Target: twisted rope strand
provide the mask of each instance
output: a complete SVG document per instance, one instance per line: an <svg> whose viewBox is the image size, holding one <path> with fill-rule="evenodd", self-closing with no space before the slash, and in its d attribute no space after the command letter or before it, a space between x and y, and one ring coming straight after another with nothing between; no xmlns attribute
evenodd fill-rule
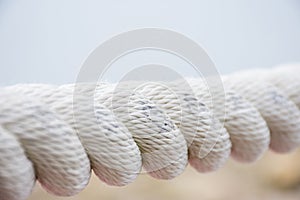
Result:
<svg viewBox="0 0 300 200"><path fill-rule="evenodd" d="M136 88L126 85L116 90L117 85L107 84L73 84L60 86L37 84L21 84L0 89L0 200L25 200L30 194L37 179L46 190L56 195L63 196L75 195L88 185L91 169L103 181L110 185L123 186L133 182L143 167L148 174L159 179L172 179L183 172L188 162L199 172L212 172L223 166L230 156L240 162L255 162L269 148L278 153L289 152L300 146L300 88L299 65L288 67L278 67L271 71L263 70L240 72L223 77L225 96L222 100L222 94L215 94L216 103L212 105L210 92L203 80L191 79L186 80L191 87L191 91L184 87L180 87L181 82L174 82L163 85L159 83L147 83Z"/></svg>

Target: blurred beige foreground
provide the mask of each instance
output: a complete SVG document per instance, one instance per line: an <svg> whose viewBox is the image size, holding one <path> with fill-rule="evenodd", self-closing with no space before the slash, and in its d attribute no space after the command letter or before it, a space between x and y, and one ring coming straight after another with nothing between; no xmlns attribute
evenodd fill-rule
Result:
<svg viewBox="0 0 300 200"><path fill-rule="evenodd" d="M206 200L250 200L254 199L265 200L300 200L300 149L296 152L283 155L276 154L269 152L261 159L255 163L251 164L243 164L235 162L231 159L226 166L216 172L205 174L198 173L190 167L180 176L170 181L162 181L156 180L145 174L141 174L135 182L125 187L110 187L93 176L87 188L76 196L65 198L49 195L38 183L29 200L55 200L59 199L78 200L146 200L161 199L184 200L197 200L201 199Z"/></svg>

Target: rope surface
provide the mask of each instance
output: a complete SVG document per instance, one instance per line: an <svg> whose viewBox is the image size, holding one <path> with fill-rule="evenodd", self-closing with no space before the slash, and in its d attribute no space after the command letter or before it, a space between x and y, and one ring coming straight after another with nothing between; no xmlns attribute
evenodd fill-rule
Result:
<svg viewBox="0 0 300 200"><path fill-rule="evenodd" d="M203 80L195 79L186 79L191 87L191 92L179 82L164 84L151 82L135 88L133 94L129 83L116 90L117 85L109 84L97 84L95 88L92 84L73 84L60 86L39 84L23 84L0 88L0 200L24 200L28 198L37 179L47 191L59 196L69 196L77 194L88 184L92 170L103 181L110 185L123 186L135 180L142 168L151 176L158 179L171 179L181 174L189 162L198 172L209 172L217 170L224 165L230 156L237 161L249 163L258 160L268 148L279 153L289 152L300 146L300 66L288 66L271 69L239 72L223 77L225 99L222 99L222 92L215 94L215 104L212 105L210 92Z"/></svg>

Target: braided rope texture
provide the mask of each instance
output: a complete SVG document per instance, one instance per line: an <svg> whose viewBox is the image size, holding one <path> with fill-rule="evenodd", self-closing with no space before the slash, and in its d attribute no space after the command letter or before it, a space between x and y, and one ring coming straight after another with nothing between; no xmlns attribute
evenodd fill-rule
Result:
<svg viewBox="0 0 300 200"><path fill-rule="evenodd" d="M142 168L151 176L158 179L171 179L181 174L188 163L201 173L215 171L224 165L230 156L239 162L250 163L260 158L269 148L275 152L284 153L292 151L300 145L300 65L276 67L271 70L256 70L239 72L222 77L225 93L224 106L212 106L209 90L202 80L194 79L186 79L193 90L191 94L177 82L169 83L167 88L163 84L149 83L135 88L134 95L129 95L130 91L126 86L115 93L116 85L110 84L81 84L79 88L74 84L60 86L39 84L23 84L0 88L0 200L24 200L28 198L37 179L49 193L60 196L71 196L80 192L89 182L91 170L105 183L115 186L124 186L135 180ZM222 105L222 94L217 94L216 105ZM81 95L74 96L74 90ZM88 97L93 97L91 101Z"/></svg>

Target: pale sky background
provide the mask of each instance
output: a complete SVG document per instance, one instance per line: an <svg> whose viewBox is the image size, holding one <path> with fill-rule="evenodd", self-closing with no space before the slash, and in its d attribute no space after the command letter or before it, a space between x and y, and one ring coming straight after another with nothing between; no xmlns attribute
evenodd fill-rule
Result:
<svg viewBox="0 0 300 200"><path fill-rule="evenodd" d="M33 0L0 0L0 85L8 85L18 83L29 83L36 82L62 84L75 81L81 65L91 51L104 41L121 32L127 31L138 28L151 27L168 28L186 35L204 47L222 74L246 68L257 67L270 67L274 65L291 62L300 62L300 0L294 0L196 0L192 1L158 0L145 1L137 0L119 0L103 1L81 0L53 0L49 1ZM127 68L120 65L115 67L115 71ZM111 76L116 76L113 72Z"/></svg>

